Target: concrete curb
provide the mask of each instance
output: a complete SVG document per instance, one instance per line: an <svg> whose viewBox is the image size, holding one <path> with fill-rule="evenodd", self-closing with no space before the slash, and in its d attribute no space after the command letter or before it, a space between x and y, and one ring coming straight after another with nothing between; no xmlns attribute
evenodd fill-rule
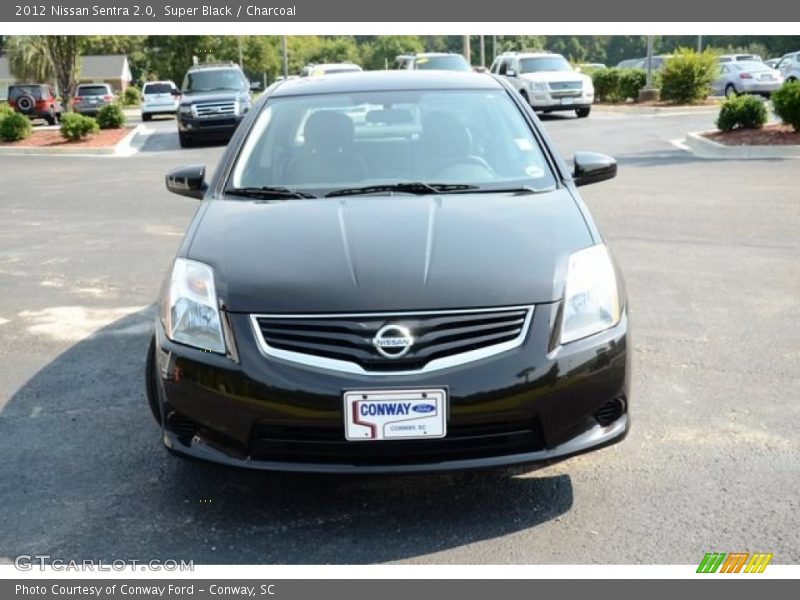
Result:
<svg viewBox="0 0 800 600"><path fill-rule="evenodd" d="M33 155L66 156L131 156L139 150L133 146L132 142L139 131L141 125L137 125L129 128L129 133L113 146L90 148L48 147L26 147L0 146L0 155Z"/></svg>
<svg viewBox="0 0 800 600"><path fill-rule="evenodd" d="M593 111L618 114L639 115L663 115L700 114L715 113L719 111L719 106L685 106L663 107L628 105L609 105L595 104L592 108Z"/></svg>
<svg viewBox="0 0 800 600"><path fill-rule="evenodd" d="M718 143L701 135L709 131L701 132L689 132L683 142L685 148L699 158L718 159L775 159L800 158L800 145L789 145L731 146Z"/></svg>

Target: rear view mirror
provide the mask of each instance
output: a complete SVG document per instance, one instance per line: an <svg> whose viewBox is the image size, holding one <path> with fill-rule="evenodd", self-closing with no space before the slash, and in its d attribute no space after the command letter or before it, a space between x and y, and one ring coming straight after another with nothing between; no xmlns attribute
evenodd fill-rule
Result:
<svg viewBox="0 0 800 600"><path fill-rule="evenodd" d="M251 81L249 87L251 91L256 91L261 89L261 83L257 81Z"/></svg>
<svg viewBox="0 0 800 600"><path fill-rule="evenodd" d="M192 198L199 199L203 198L207 187L205 181L205 167L202 165L193 165L176 169L167 174L166 179L166 186L169 191L173 193Z"/></svg>
<svg viewBox="0 0 800 600"><path fill-rule="evenodd" d="M617 164L614 158L606 155L592 152L576 152L574 156L574 173L573 178L576 186L581 186L598 182L614 178L617 173Z"/></svg>

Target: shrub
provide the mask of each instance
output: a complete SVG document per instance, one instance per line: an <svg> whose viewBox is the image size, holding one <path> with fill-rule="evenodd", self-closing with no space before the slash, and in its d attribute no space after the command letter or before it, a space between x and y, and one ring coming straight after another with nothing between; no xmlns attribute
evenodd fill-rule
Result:
<svg viewBox="0 0 800 600"><path fill-rule="evenodd" d="M738 97L734 97L726 100L722 106L716 123L718 128L722 131L730 131L734 129L760 129L767 122L768 118L767 110L764 102L751 95L743 95Z"/></svg>
<svg viewBox="0 0 800 600"><path fill-rule="evenodd" d="M626 69L620 69L619 80L619 94L624 100L629 98L634 100L638 99L639 91L645 87L647 76L645 71L641 69L624 68Z"/></svg>
<svg viewBox="0 0 800 600"><path fill-rule="evenodd" d="M620 69L615 68L597 69L592 75L593 84L595 92L595 99L607 102L618 102L625 99L620 97L619 84L619 77Z"/></svg>
<svg viewBox="0 0 800 600"><path fill-rule="evenodd" d="M786 83L779 89L772 93L771 97L775 114L786 124L791 126L794 130L800 132L800 82L796 81Z"/></svg>
<svg viewBox="0 0 800 600"><path fill-rule="evenodd" d="M592 77L595 90L595 95L598 100L609 102L623 102L629 99L637 100L640 90L646 86L646 72L640 69L624 68L607 68L594 71ZM653 73L655 86L655 73Z"/></svg>
<svg viewBox="0 0 800 600"><path fill-rule="evenodd" d="M85 137L91 133L96 133L99 129L97 122L93 118L73 113L62 115L60 131L63 137L68 140L73 141L77 141Z"/></svg>
<svg viewBox="0 0 800 600"><path fill-rule="evenodd" d="M661 96L666 100L676 103L695 103L703 100L711 93L711 85L715 78L719 67L715 54L707 50L701 53L686 49L679 49L671 58L666 61L661 73Z"/></svg>
<svg viewBox="0 0 800 600"><path fill-rule="evenodd" d="M128 86L124 91L122 95L122 99L123 103L127 106L138 105L141 100L141 92L137 87L133 86Z"/></svg>
<svg viewBox="0 0 800 600"><path fill-rule="evenodd" d="M32 126L28 117L18 113L13 112L2 117L0 124L0 137L3 141L10 142L18 141L26 138L30 136L32 132Z"/></svg>
<svg viewBox="0 0 800 600"><path fill-rule="evenodd" d="M0 102L0 122L4 118L11 114L15 112L8 104L4 102Z"/></svg>
<svg viewBox="0 0 800 600"><path fill-rule="evenodd" d="M101 129L121 128L124 125L126 118L122 109L118 104L110 104L101 108L98 112L97 119L97 123Z"/></svg>

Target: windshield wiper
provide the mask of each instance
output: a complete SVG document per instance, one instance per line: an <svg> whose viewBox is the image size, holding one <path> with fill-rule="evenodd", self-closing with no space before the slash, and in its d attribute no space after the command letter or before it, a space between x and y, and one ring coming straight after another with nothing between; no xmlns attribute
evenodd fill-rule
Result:
<svg viewBox="0 0 800 600"><path fill-rule="evenodd" d="M454 193L480 190L479 186L463 184L449 184L414 182L411 183L402 183L378 185L340 189L329 192L325 197L378 194L384 192L396 192L420 195Z"/></svg>
<svg viewBox="0 0 800 600"><path fill-rule="evenodd" d="M232 188L225 190L225 194L243 196L252 198L267 199L287 198L306 199L310 199L317 198L317 196L289 188L280 186L262 186L260 187L248 187Z"/></svg>

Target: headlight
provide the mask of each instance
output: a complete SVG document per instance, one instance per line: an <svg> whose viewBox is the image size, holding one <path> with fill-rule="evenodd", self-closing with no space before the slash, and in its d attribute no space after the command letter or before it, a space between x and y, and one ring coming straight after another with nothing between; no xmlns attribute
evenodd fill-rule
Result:
<svg viewBox="0 0 800 600"><path fill-rule="evenodd" d="M225 354L225 348L212 268L203 263L178 257L175 262L170 284L166 320L166 333L171 340L205 350Z"/></svg>
<svg viewBox="0 0 800 600"><path fill-rule="evenodd" d="M573 253L569 259L566 283L560 342L564 344L600 332L616 325L620 318L620 308L615 270L607 249L604 245L598 245Z"/></svg>
<svg viewBox="0 0 800 600"><path fill-rule="evenodd" d="M549 89L547 83L543 82L531 82L531 88L536 91L545 92Z"/></svg>
<svg viewBox="0 0 800 600"><path fill-rule="evenodd" d="M179 105L179 110L180 114L188 116L192 116L192 106L190 105L181 105L180 107Z"/></svg>

